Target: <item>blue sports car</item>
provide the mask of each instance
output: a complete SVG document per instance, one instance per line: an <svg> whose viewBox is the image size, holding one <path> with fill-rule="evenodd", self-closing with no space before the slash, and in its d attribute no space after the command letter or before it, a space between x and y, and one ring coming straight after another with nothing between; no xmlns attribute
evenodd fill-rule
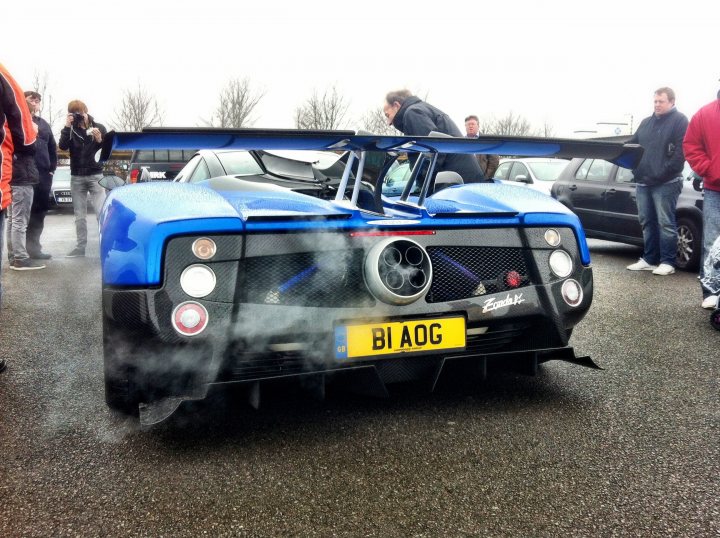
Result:
<svg viewBox="0 0 720 538"><path fill-rule="evenodd" d="M140 416L142 424L156 423L171 415L183 401L203 399L214 384L245 383L251 405L259 405L262 383L296 377L322 394L327 383L339 381L364 394L386 395L387 384L425 378L433 388L450 360L483 375L487 359L517 359L533 370L538 363L558 359L594 366L589 357L576 357L568 342L573 328L587 312L594 292L590 257L582 227L574 214L549 196L526 188L493 182L465 184L455 172L435 172L445 153L479 153L568 157L583 155L632 166L642 154L639 146L602 142L521 137L465 139L432 134L427 137L381 136L344 131L149 129L140 133L108 133L101 158L108 158L113 149L202 148L206 159L223 158L221 152L275 152L289 150L337 153L342 166L331 173L282 176L277 165L254 172L192 179L191 169L179 175L186 180L121 186L110 191L100 218L106 401L111 408ZM399 152L409 156L411 174L399 192L382 188Z"/></svg>

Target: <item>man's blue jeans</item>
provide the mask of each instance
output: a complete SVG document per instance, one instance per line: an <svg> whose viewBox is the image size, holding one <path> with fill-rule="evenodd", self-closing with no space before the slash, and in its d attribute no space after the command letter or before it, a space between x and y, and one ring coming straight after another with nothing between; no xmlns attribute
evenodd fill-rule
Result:
<svg viewBox="0 0 720 538"><path fill-rule="evenodd" d="M77 247L83 250L86 248L88 234L87 229L87 202L89 197L97 218L99 218L105 197L105 191L103 187L99 185L99 180L103 178L102 174L87 176L79 176L71 175L71 188L77 240Z"/></svg>
<svg viewBox="0 0 720 538"><path fill-rule="evenodd" d="M674 267L677 253L677 233L675 212L679 195L683 187L682 179L654 186L638 185L636 190L639 221L643 231L644 246L643 259L648 263L654 265L661 263L669 264Z"/></svg>
<svg viewBox="0 0 720 538"><path fill-rule="evenodd" d="M704 278L704 262L714 242L720 234L720 191L716 191L705 189L703 196L703 241L702 256L700 262L700 277ZM701 284L703 299L713 294Z"/></svg>
<svg viewBox="0 0 720 538"><path fill-rule="evenodd" d="M32 185L20 185L18 186L11 186L12 192L12 202L9 208L8 251L9 257L18 260L23 260L29 258L26 248L26 232L31 212L32 203L34 195L34 189Z"/></svg>

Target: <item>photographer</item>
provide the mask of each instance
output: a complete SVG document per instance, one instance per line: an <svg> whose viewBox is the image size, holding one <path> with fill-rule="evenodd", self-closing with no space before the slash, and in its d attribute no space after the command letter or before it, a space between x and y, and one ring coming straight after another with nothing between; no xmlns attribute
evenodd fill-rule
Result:
<svg viewBox="0 0 720 538"><path fill-rule="evenodd" d="M69 150L71 174L71 191L77 238L77 245L66 257L84 257L87 241L87 201L89 193L92 205L98 218L104 199L104 189L99 185L99 181L102 177L102 165L95 161L95 154L100 149L103 138L107 132L104 126L96 122L93 117L88 114L87 106L81 100L72 100L68 105L68 113L65 126L62 130L58 146L64 150Z"/></svg>

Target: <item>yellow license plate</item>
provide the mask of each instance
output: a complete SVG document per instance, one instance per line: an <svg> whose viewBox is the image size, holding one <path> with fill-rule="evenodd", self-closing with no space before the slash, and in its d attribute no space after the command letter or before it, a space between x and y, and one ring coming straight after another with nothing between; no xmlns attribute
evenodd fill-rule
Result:
<svg viewBox="0 0 720 538"><path fill-rule="evenodd" d="M335 330L335 341L336 359L342 359L393 354L455 350L464 348L466 344L466 329L464 317L445 318L338 326Z"/></svg>

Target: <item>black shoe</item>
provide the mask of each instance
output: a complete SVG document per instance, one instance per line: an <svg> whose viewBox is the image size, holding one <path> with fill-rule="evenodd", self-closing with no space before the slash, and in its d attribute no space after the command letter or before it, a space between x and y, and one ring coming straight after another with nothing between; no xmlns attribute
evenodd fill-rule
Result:
<svg viewBox="0 0 720 538"><path fill-rule="evenodd" d="M7 361L6 363L5 359L0 359L0 373L1 373L6 370L7 366Z"/></svg>
<svg viewBox="0 0 720 538"><path fill-rule="evenodd" d="M39 260L48 260L52 258L52 255L42 252L41 252L34 254L30 254L30 258L32 259Z"/></svg>
<svg viewBox="0 0 720 538"><path fill-rule="evenodd" d="M10 266L11 269L20 271L35 270L42 269L46 267L45 265L38 261L29 258L25 259L15 259Z"/></svg>
<svg viewBox="0 0 720 538"><path fill-rule="evenodd" d="M74 249L64 257L67 257L65 258L83 257L85 256L85 249L77 247Z"/></svg>

